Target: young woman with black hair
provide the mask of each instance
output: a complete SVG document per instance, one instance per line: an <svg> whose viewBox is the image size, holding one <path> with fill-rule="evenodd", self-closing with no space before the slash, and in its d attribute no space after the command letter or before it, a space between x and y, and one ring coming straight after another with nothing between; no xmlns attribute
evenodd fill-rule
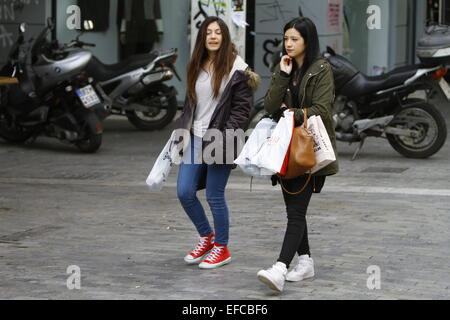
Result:
<svg viewBox="0 0 450 320"><path fill-rule="evenodd" d="M280 117L284 110L288 108L294 111L296 126L302 124L304 115L303 108L307 108L307 116L317 115L321 116L336 153L336 142L332 117L332 112L334 100L334 80L331 68L328 62L320 57L319 41L315 25L309 18L304 17L291 20L284 28L283 56L280 63L275 69L272 77L270 86L265 98L265 110L275 118ZM306 218L306 213L312 194L320 192L325 182L325 177L336 174L338 170L338 162L336 161L313 175L312 179L308 183L308 174L294 179L283 179L275 177L283 186L283 195L287 210L288 223L280 255L276 264L266 270L258 271L258 279L275 291L282 291L286 280L291 281L299 281L314 276L314 264L310 251ZM300 256L298 264L288 273L290 265L296 253ZM303 192L297 192L306 186Z"/></svg>

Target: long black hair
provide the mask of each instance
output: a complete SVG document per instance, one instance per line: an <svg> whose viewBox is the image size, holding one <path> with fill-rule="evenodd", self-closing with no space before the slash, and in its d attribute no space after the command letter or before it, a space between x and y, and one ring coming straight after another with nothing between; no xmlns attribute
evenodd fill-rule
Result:
<svg viewBox="0 0 450 320"><path fill-rule="evenodd" d="M312 64L316 60L320 57L320 48L318 35L316 27L312 20L306 17L300 17L292 20L285 25L283 33L283 40L287 30L288 30L293 28L298 31L304 40L305 44L305 56L304 61L298 76L299 80L305 74L307 70ZM283 56L288 54L286 50L284 40L283 41ZM293 61L293 70L297 70L298 66L294 58Z"/></svg>

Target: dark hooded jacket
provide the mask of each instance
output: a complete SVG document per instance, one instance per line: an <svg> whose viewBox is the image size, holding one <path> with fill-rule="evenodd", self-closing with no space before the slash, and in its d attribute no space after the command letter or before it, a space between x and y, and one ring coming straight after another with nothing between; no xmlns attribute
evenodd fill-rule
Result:
<svg viewBox="0 0 450 320"><path fill-rule="evenodd" d="M260 83L260 77L255 73L250 70L248 66L241 57L237 56L235 63L231 72L231 78L226 86L213 114L208 129L218 129L222 134L222 139L218 143L222 143L223 157L223 163L226 163L227 156L226 151L226 131L230 129L233 130L241 129L245 131L253 104L253 95ZM190 131L193 125L195 109L190 105L189 101L186 97L181 117L176 121L176 129L184 129ZM237 150L239 143L235 140L233 151L233 161L238 157ZM206 169L201 181L199 190L204 189L206 178ZM204 141L203 142L203 151L212 141ZM212 156L216 156L213 151Z"/></svg>

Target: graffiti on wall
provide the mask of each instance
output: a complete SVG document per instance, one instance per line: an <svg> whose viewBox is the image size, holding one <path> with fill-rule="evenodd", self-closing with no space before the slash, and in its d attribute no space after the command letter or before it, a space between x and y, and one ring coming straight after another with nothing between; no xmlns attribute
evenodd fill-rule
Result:
<svg viewBox="0 0 450 320"><path fill-rule="evenodd" d="M286 19L286 14L290 12L288 10L283 9L283 4L276 0L277 1L267 2L262 3L260 2L256 3L257 10L261 13L261 17L259 17L258 22L260 23L264 23L278 21L280 20L285 21Z"/></svg>
<svg viewBox="0 0 450 320"><path fill-rule="evenodd" d="M227 5L225 1L200 0L197 3L198 12L194 12L193 19L195 23L196 28L199 29L202 23L209 15L213 14L218 17L225 16L226 12Z"/></svg>
<svg viewBox="0 0 450 320"><path fill-rule="evenodd" d="M208 0L191 0L191 18L190 22L191 24L190 28L191 34L191 50L193 50L198 32L199 29L204 20L209 16L216 16L222 18L229 27L232 42L235 44L237 49L240 54L245 55L245 27L247 26L246 19L245 0L220 1Z"/></svg>
<svg viewBox="0 0 450 320"><path fill-rule="evenodd" d="M257 14L256 18L257 28L257 34L261 34L263 38L260 42L262 46L262 55L257 58L262 60L262 63L265 69L263 73L267 73L273 59L273 55L280 50L280 46L282 42L282 37L281 33L282 27L291 17L292 11L287 7L285 2L276 0L274 1L256 1L256 10Z"/></svg>
<svg viewBox="0 0 450 320"><path fill-rule="evenodd" d="M5 48L7 48L13 45L13 34L6 29L5 26L0 24L0 47Z"/></svg>
<svg viewBox="0 0 450 320"><path fill-rule="evenodd" d="M263 63L268 69L271 65L271 62L275 53L281 49L280 45L282 42L282 40L277 38L273 38L275 39L268 39L264 41L263 45L264 53L263 59Z"/></svg>
<svg viewBox="0 0 450 320"><path fill-rule="evenodd" d="M8 1L2 0L0 3L0 47L7 48L13 45L13 33L7 30L3 23L11 22L15 22L15 8L17 7L18 3L14 1Z"/></svg>
<svg viewBox="0 0 450 320"><path fill-rule="evenodd" d="M0 0L0 65L5 62L6 57L10 47L14 44L19 22L26 22L30 24L30 29L36 28L38 25L43 23L45 19L45 1L41 0Z"/></svg>
<svg viewBox="0 0 450 320"><path fill-rule="evenodd" d="M12 3L0 2L0 22L14 21L15 20L14 7L14 3Z"/></svg>
<svg viewBox="0 0 450 320"><path fill-rule="evenodd" d="M11 22L15 22L16 20L16 12L20 13L22 11L28 6L33 5L38 5L40 4L40 0L0 0L0 22L5 23Z"/></svg>

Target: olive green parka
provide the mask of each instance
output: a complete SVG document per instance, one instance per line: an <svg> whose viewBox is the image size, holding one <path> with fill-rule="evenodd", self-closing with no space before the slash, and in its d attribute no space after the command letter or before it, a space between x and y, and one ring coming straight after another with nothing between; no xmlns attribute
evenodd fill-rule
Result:
<svg viewBox="0 0 450 320"><path fill-rule="evenodd" d="M313 62L306 72L300 83L299 97L294 97L292 92L289 88L291 78L280 72L280 65L276 66L273 73L270 86L265 98L264 106L266 111L272 115L276 115L284 104L288 109L294 109L296 123L302 123L304 115L302 109L295 109L293 99L299 99L301 108L306 107L308 117L314 115L321 116L323 122L326 128L337 158L336 138L332 116L335 96L334 78L330 64L324 59L320 58ZM315 176L330 176L338 173L339 169L338 159L313 175Z"/></svg>

